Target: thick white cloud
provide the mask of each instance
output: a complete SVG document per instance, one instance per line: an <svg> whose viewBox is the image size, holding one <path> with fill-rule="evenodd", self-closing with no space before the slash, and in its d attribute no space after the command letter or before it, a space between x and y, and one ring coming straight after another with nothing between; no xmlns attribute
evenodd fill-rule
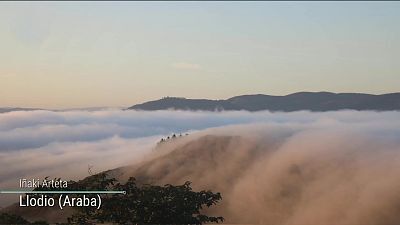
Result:
<svg viewBox="0 0 400 225"><path fill-rule="evenodd" d="M254 112L199 112L177 111L155 111L151 112L107 110L90 112L84 111L55 112L49 111L31 111L13 112L0 114L0 188L12 188L17 186L19 178L40 178L46 176L61 177L69 179L79 179L88 175L87 171L88 165L92 165L95 172L135 163L139 161L151 153L155 144L160 138L173 133L194 133L200 130L206 134L216 129L207 130L207 128L222 127L224 134L234 134L238 131L249 129L249 134L257 135L256 125L265 126L284 126L293 129L301 129L303 134L309 129L317 129L322 126L333 134L354 129L368 131L368 135L378 137L382 140L400 138L400 112L363 112L349 111L314 113L304 111L288 113ZM0 201L3 206L11 201L15 201L15 198L6 200L2 195ZM229 126L227 125L252 124L246 127ZM347 129L338 129L338 125L343 126ZM258 131L265 133L265 129Z"/></svg>
<svg viewBox="0 0 400 225"><path fill-rule="evenodd" d="M44 111L20 111L0 114L0 151L20 149L35 148L47 145L53 142L57 142L96 141L116 136L124 138L131 138L146 137L156 135L166 135L172 132L180 133L190 130L199 130L211 127L221 126L233 124L270 122L284 123L282 122L308 123L316 121L323 121L336 120L351 123L370 121L374 122L397 120L399 112L386 112L382 113L345 111L339 112L313 113L304 111L288 113L254 112L256 113L244 112L195 112L173 111L157 111L153 112L135 111L97 111L93 112L81 111L60 112Z"/></svg>

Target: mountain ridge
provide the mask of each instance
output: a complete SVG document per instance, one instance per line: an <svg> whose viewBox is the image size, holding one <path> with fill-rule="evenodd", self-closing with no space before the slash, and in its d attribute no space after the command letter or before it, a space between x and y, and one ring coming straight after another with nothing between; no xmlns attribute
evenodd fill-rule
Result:
<svg viewBox="0 0 400 225"><path fill-rule="evenodd" d="M370 110L383 111L400 110L400 92L375 95L376 94L354 93L313 92L297 92L290 94L281 96L260 94L244 95L236 96L223 100L197 99L191 99L179 97L166 97L158 100L150 101L134 105L126 109L129 110L142 110L146 111L175 109L176 110L185 110L220 111L224 110L229 111L243 110L248 111L260 111L264 110L275 111L284 111L286 112L304 110L315 111L329 111L349 109L352 110Z"/></svg>

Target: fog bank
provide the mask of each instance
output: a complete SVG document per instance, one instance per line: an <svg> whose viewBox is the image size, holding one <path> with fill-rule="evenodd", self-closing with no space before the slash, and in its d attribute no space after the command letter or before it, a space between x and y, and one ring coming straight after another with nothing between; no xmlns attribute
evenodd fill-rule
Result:
<svg viewBox="0 0 400 225"><path fill-rule="evenodd" d="M125 177L132 175L146 181L162 184L169 183L180 184L187 180L192 181L195 189L208 189L221 192L224 198L221 204L209 212L213 214L222 214L230 223L249 223L293 225L311 224L354 225L399 224L400 182L400 112L365 112L349 111L314 113L304 111L291 113L251 112L184 112L174 111L140 112L136 111L58 112L36 111L32 112L16 112L0 114L0 188L9 188L22 177L53 176L77 179L87 176L87 165L93 165L94 172L132 164L136 165L124 168ZM171 141L155 149L156 143L162 136L188 131L190 135L177 141ZM2 197L1 204L9 201Z"/></svg>

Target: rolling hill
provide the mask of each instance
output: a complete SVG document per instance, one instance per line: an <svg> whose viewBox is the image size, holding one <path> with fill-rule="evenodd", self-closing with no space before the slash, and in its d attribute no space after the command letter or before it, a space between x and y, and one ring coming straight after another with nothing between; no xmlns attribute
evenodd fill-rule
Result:
<svg viewBox="0 0 400 225"><path fill-rule="evenodd" d="M255 95L245 95L233 97L225 100L191 99L172 97L168 97L131 106L127 109L152 111L153 110L165 110L169 109L180 110L197 110L210 111L233 110L262 111L260 110L281 111L287 112L300 110L319 111L330 111L347 109L358 110L374 110L379 111L400 110L400 93L392 93L379 95L356 93L342 93L320 92L299 92L283 96L276 96L259 94Z"/></svg>

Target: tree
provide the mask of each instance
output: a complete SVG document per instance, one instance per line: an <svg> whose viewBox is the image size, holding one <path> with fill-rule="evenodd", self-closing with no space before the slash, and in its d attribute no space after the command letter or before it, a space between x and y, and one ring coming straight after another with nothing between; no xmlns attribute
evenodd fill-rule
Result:
<svg viewBox="0 0 400 225"><path fill-rule="evenodd" d="M109 179L103 174L91 179L101 186L94 185L98 188L127 191L125 195L117 194L102 196L103 202L102 207L98 210L91 208L79 208L76 214L69 218L69 223L87 224L103 222L122 224L200 224L214 222L223 222L224 218L209 216L200 213L204 207L210 207L218 203L222 198L220 193L214 193L210 191L206 191L194 192L191 187L191 183L187 182L182 185L175 186L168 184L163 186L147 185L138 185L135 179L131 177L125 184L117 183L114 186L115 179Z"/></svg>
<svg viewBox="0 0 400 225"><path fill-rule="evenodd" d="M0 224L29 224L29 222L20 216L16 215L14 215L6 213L1 213L0 216Z"/></svg>
<svg viewBox="0 0 400 225"><path fill-rule="evenodd" d="M15 215L6 213L0 213L0 224L25 224L44 225L48 225L48 223L44 221L36 221L32 223L31 223L20 216L19 215Z"/></svg>

